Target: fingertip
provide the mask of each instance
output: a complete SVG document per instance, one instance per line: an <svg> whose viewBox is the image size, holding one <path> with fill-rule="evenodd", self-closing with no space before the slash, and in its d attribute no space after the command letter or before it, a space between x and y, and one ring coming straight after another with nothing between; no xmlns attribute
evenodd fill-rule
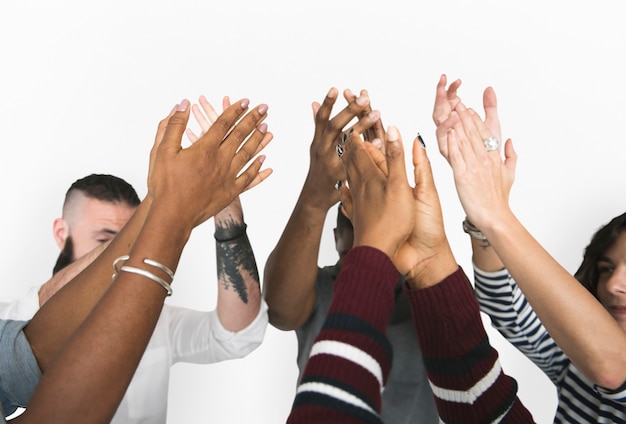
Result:
<svg viewBox="0 0 626 424"><path fill-rule="evenodd" d="M185 99L183 99L180 103L175 106L176 111L181 112L185 112L189 106L190 104L189 100Z"/></svg>
<svg viewBox="0 0 626 424"><path fill-rule="evenodd" d="M327 98L332 99L336 98L338 93L337 89L335 87L331 87L328 92L327 94Z"/></svg>
<svg viewBox="0 0 626 424"><path fill-rule="evenodd" d="M398 130L395 126L391 125L389 126L388 127L387 134L388 138L387 136L389 142L396 142L400 139L400 135Z"/></svg>

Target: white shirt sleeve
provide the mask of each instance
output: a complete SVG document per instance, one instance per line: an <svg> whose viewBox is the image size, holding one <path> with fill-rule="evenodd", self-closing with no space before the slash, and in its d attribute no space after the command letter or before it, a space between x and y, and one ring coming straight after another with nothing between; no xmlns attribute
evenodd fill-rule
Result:
<svg viewBox="0 0 626 424"><path fill-rule="evenodd" d="M30 320L39 309L39 290L41 286L32 286L24 297L18 300L6 302L0 300L0 319L15 320Z"/></svg>
<svg viewBox="0 0 626 424"><path fill-rule="evenodd" d="M208 312L197 311L173 306L168 307L169 340L173 363L180 362L201 363L205 364L218 362L231 359L243 358L257 348L263 342L268 323L268 307L264 299L262 299L258 314L248 326L240 331L234 332L226 330L220 321L216 310Z"/></svg>

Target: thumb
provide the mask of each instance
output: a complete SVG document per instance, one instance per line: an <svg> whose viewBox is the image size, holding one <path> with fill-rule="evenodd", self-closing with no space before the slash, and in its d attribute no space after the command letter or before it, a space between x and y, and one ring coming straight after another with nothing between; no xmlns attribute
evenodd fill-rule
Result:
<svg viewBox="0 0 626 424"><path fill-rule="evenodd" d="M168 148L175 147L180 148L183 135L186 129L190 113L189 102L186 98L181 103L176 106L173 114L169 118L165 124L165 128L162 140L159 144L164 148Z"/></svg>
<svg viewBox="0 0 626 424"><path fill-rule="evenodd" d="M430 162L424 144L417 138L413 141L412 155L412 159L414 167L414 178L416 187L434 187L434 179Z"/></svg>
<svg viewBox="0 0 626 424"><path fill-rule="evenodd" d="M397 180L406 182L408 185L404 155L404 151L401 137L398 129L394 126L388 127L386 143L385 154L387 161L388 172L389 180Z"/></svg>

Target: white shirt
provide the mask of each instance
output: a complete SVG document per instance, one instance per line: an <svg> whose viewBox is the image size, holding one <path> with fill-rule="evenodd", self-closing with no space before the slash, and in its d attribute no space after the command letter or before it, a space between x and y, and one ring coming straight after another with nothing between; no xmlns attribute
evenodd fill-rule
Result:
<svg viewBox="0 0 626 424"><path fill-rule="evenodd" d="M111 423L116 424L165 424L167 416L168 389L171 365L178 362L208 364L230 359L242 358L258 347L263 341L268 322L267 304L262 299L259 313L252 323L239 332L230 332L223 327L215 310L208 312L198 311L165 304L151 338L130 384ZM39 308L38 287L32 287L24 298L10 303L0 301L0 319L30 320Z"/></svg>

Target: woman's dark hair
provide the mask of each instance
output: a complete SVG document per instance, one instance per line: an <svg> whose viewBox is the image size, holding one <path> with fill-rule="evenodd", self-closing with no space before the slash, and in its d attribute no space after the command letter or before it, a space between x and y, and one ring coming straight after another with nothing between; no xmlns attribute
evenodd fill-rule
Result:
<svg viewBox="0 0 626 424"><path fill-rule="evenodd" d="M577 280L585 287L597 298L597 288L599 275L597 265L598 260L604 255L607 250L611 248L623 231L626 230L626 212L612 219L609 223L602 227L595 233L587 247L585 248L583 260L579 268L574 275Z"/></svg>

